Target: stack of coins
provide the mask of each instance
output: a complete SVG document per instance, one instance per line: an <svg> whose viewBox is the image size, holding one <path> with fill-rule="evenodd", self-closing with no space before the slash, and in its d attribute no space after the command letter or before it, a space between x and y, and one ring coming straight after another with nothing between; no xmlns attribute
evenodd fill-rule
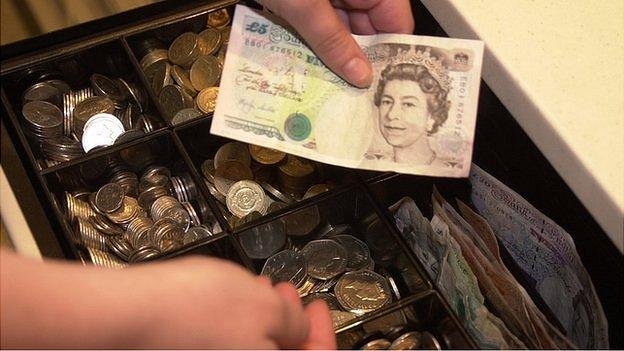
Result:
<svg viewBox="0 0 624 351"><path fill-rule="evenodd" d="M229 24L230 16L226 8L208 13L206 28L197 33L191 31L181 34L172 42L167 50L161 42L154 38L149 38L139 44L143 56L139 62L149 83L158 99L165 117L171 124L176 125L214 112L218 90L218 85L224 61L230 30Z"/></svg>
<svg viewBox="0 0 624 351"><path fill-rule="evenodd" d="M155 165L148 166L139 178L130 168L117 160L110 160L107 166L110 176L107 183L94 192L80 191L65 194L65 207L68 219L74 228L72 240L77 246L87 249L96 264L100 263L113 268L128 262L143 261L164 252L170 252L183 246L208 237L222 230L207 206L198 198L199 194L193 181L187 174L173 176L168 168ZM93 178L101 177L100 171L93 171Z"/></svg>
<svg viewBox="0 0 624 351"><path fill-rule="evenodd" d="M24 118L25 133L39 145L45 159L40 163L43 168L80 157L90 150L111 145L116 142L123 142L138 137L155 129L154 118L146 114L147 96L145 91L121 78L113 79L97 73L90 77L89 87L73 91L70 86L62 80L45 78L27 87L22 95L22 114Z"/></svg>
<svg viewBox="0 0 624 351"><path fill-rule="evenodd" d="M254 145L237 142L229 142L219 148L212 159L208 159L202 162L201 169L206 185L211 193L215 197L232 227L236 227L248 221L250 215L261 216L283 207L288 204L320 194L335 187L332 183L324 181L323 165L279 151Z"/></svg>
<svg viewBox="0 0 624 351"><path fill-rule="evenodd" d="M407 331L409 328L399 328L403 331L399 335L395 334L391 334L387 337L381 337L367 342L358 349L363 350L416 350L420 349L427 350L441 350L442 348L440 343L434 335L427 331Z"/></svg>
<svg viewBox="0 0 624 351"><path fill-rule="evenodd" d="M335 329L357 317L380 308L400 297L395 280L387 271L380 267L374 272L375 265L367 244L349 233L350 227L346 225L334 226L330 225L322 226L315 231L313 236L320 238L307 242L301 249L289 239L299 236L300 232L289 233L284 223L292 216L286 216L270 223L249 229L239 234L239 240L248 257L259 259L267 257L260 274L267 276L274 282L290 282L296 286L305 303L318 299L323 299L328 303ZM295 220L301 226L306 226L306 221Z"/></svg>

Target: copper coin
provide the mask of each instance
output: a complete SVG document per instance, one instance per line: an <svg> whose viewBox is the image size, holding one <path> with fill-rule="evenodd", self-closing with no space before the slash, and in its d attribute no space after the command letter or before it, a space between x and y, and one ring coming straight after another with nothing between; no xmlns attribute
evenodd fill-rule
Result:
<svg viewBox="0 0 624 351"><path fill-rule="evenodd" d="M219 89L218 87L209 87L200 91L196 98L197 106L202 112L206 114L213 113L215 109L217 97Z"/></svg>
<svg viewBox="0 0 624 351"><path fill-rule="evenodd" d="M198 45L198 35L192 32L186 32L175 39L171 45L168 52L169 60L173 63L186 68L191 66L197 57L201 54Z"/></svg>
<svg viewBox="0 0 624 351"><path fill-rule="evenodd" d="M222 27L228 25L228 24L230 20L230 16L226 8L211 12L208 15L207 24L212 27Z"/></svg>
<svg viewBox="0 0 624 351"><path fill-rule="evenodd" d="M190 79L194 87L198 92L206 88L216 86L221 73L221 65L215 57L211 56L201 56L192 64L190 72Z"/></svg>
<svg viewBox="0 0 624 351"><path fill-rule="evenodd" d="M200 52L204 55L211 55L218 50L221 44L222 40L221 34L220 30L212 28L208 28L198 34L198 44Z"/></svg>
<svg viewBox="0 0 624 351"><path fill-rule="evenodd" d="M286 155L284 152L277 150L256 145L249 144L249 151L252 158L256 161L262 164L272 165L278 163L284 159Z"/></svg>
<svg viewBox="0 0 624 351"><path fill-rule="evenodd" d="M239 161L230 160L224 162L216 167L214 185L223 196L227 195L231 186L238 181L243 180L250 180L254 178L250 168Z"/></svg>

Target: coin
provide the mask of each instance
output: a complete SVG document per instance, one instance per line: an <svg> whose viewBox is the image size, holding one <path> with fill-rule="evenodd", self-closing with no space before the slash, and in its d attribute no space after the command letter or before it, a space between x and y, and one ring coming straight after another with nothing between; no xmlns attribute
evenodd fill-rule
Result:
<svg viewBox="0 0 624 351"><path fill-rule="evenodd" d="M223 9L217 10L209 13L208 15L207 24L212 27L221 27L225 26L229 23L230 19L230 16L226 8Z"/></svg>
<svg viewBox="0 0 624 351"><path fill-rule="evenodd" d="M304 208L282 218L284 219L287 234L294 236L305 236L311 233L319 226L321 220L318 207L316 205Z"/></svg>
<svg viewBox="0 0 624 351"><path fill-rule="evenodd" d="M359 349L361 350L387 350L391 347L391 342L384 338L380 338L382 339L371 340L373 341L368 342Z"/></svg>
<svg viewBox="0 0 624 351"><path fill-rule="evenodd" d="M172 125L177 125L182 123L202 117L202 116L201 112L200 112L194 108L187 108L177 111L174 116L171 120Z"/></svg>
<svg viewBox="0 0 624 351"><path fill-rule="evenodd" d="M198 35L192 32L186 32L175 39L171 45L168 52L169 60L175 64L186 68L191 66L196 59L201 54L198 45Z"/></svg>
<svg viewBox="0 0 624 351"><path fill-rule="evenodd" d="M292 250L283 250L267 259L261 271L261 275L269 277L273 283L284 282L289 282L296 286L299 286L305 282L307 274L307 265L304 257L298 253Z"/></svg>
<svg viewBox="0 0 624 351"><path fill-rule="evenodd" d="M308 266L308 273L311 277L322 280L328 280L344 272L347 266L347 253L344 247L335 241L327 239L313 240L307 244L302 248L301 253L305 258Z"/></svg>
<svg viewBox="0 0 624 351"><path fill-rule="evenodd" d="M139 204L143 209L148 210L150 209L153 203L156 199L169 193L165 187L161 185L153 185L140 193L138 199Z"/></svg>
<svg viewBox="0 0 624 351"><path fill-rule="evenodd" d="M278 163L284 159L286 155L284 152L277 150L269 148L262 147L257 145L249 144L249 152L252 158L256 161L262 164L271 165Z"/></svg>
<svg viewBox="0 0 624 351"><path fill-rule="evenodd" d="M197 92L193 86L190 80L188 73L180 66L174 65L171 70L171 75L174 81L186 91L189 95L193 96L197 95Z"/></svg>
<svg viewBox="0 0 624 351"><path fill-rule="evenodd" d="M139 138L145 135L146 134L142 130L132 129L124 132L118 136L115 140L115 144L120 144L132 140Z"/></svg>
<svg viewBox="0 0 624 351"><path fill-rule="evenodd" d="M113 145L118 136L124 132L123 124L115 116L105 113L101 113L95 115L89 119L85 125L82 137L82 146L86 153L87 152L96 147Z"/></svg>
<svg viewBox="0 0 624 351"><path fill-rule="evenodd" d="M24 92L22 97L23 103L34 101L43 101L51 103L59 107L62 97L62 93L54 85L47 82L41 82L35 84L31 86Z"/></svg>
<svg viewBox="0 0 624 351"><path fill-rule="evenodd" d="M152 84L151 83L156 72L160 69L162 62L166 62L168 59L168 51L164 49L157 49L145 55L141 60L140 64L147 79L148 83Z"/></svg>
<svg viewBox="0 0 624 351"><path fill-rule="evenodd" d="M358 316L354 313L345 311L337 310L330 310L330 316L332 320L332 324L334 329L336 329L346 324L357 317Z"/></svg>
<svg viewBox="0 0 624 351"><path fill-rule="evenodd" d="M392 342L389 348L391 350L412 350L420 348L420 342L421 332L409 332L400 336Z"/></svg>
<svg viewBox="0 0 624 351"><path fill-rule="evenodd" d="M251 157L249 153L248 148L244 143L238 142L229 142L220 147L217 151L214 157L215 167L217 170L220 165L227 161L237 161L241 163L247 167L251 167Z"/></svg>
<svg viewBox="0 0 624 351"><path fill-rule="evenodd" d="M229 39L231 30L231 26L225 26L227 27L223 27L219 30L221 30L222 44L222 49L225 44L226 47L229 42Z"/></svg>
<svg viewBox="0 0 624 351"><path fill-rule="evenodd" d="M221 66L218 60L212 56L200 56L192 65L190 71L190 79L196 91L200 91L206 88L216 86L221 73Z"/></svg>
<svg viewBox="0 0 624 351"><path fill-rule="evenodd" d="M115 211L121 207L123 203L124 197L124 193L123 189L119 184L115 183L108 183L99 189L95 197L95 204L99 210L105 213L110 213Z"/></svg>
<svg viewBox="0 0 624 351"><path fill-rule="evenodd" d="M127 98L132 100L132 101L139 109L142 112L146 109L146 98L140 89L133 85L128 83L127 81L122 78L117 78L115 81L119 87L119 88L124 94Z"/></svg>
<svg viewBox="0 0 624 351"><path fill-rule="evenodd" d="M221 194L227 195L230 188L235 182L242 180L248 180L253 179L253 174L249 167L238 161L231 160L221 163L221 165L216 167L214 185Z"/></svg>
<svg viewBox="0 0 624 351"><path fill-rule="evenodd" d="M430 333L426 331L421 333L419 340L420 342L419 347L420 349L431 350L442 350L442 347L440 343L435 336L434 336Z"/></svg>
<svg viewBox="0 0 624 351"><path fill-rule="evenodd" d="M115 223L120 224L127 224L129 223L138 216L139 207L136 199L128 196L123 196L123 203L121 207L113 212L107 213L108 218Z"/></svg>
<svg viewBox="0 0 624 351"><path fill-rule="evenodd" d="M173 80L171 74L171 66L168 62L164 61L160 61L155 67L153 76L151 82L151 86L154 92L157 96L164 87L173 83Z"/></svg>
<svg viewBox="0 0 624 351"><path fill-rule="evenodd" d="M198 107L202 112L206 114L213 113L215 109L217 97L219 89L218 87L209 87L200 91L196 99Z"/></svg>
<svg viewBox="0 0 624 351"><path fill-rule="evenodd" d="M342 308L333 294L329 293L312 293L302 298L302 302L304 306L307 305L316 300L321 300L325 302L330 310L341 310Z"/></svg>
<svg viewBox="0 0 624 351"><path fill-rule="evenodd" d="M97 95L104 96L108 97L114 102L116 106L120 106L117 104L122 104L124 100L123 94L119 87L114 81L107 77L101 74L95 73L90 78L91 85Z"/></svg>
<svg viewBox="0 0 624 351"><path fill-rule="evenodd" d="M334 289L337 298L343 308L354 313L361 314L373 311L383 306L391 300L391 296L389 288L385 279L380 275L372 271L366 270L346 272L338 281Z"/></svg>
<svg viewBox="0 0 624 351"><path fill-rule="evenodd" d="M286 242L286 237L283 222L276 220L244 231L238 234L241 245L247 256L253 259L266 259L283 248Z"/></svg>
<svg viewBox="0 0 624 351"><path fill-rule="evenodd" d="M63 118L62 113L58 107L48 102L42 101L33 101L25 104L22 108L22 113L25 118L35 130L43 130L51 128L55 128L57 129L62 128Z"/></svg>
<svg viewBox="0 0 624 351"><path fill-rule="evenodd" d="M183 239L183 243L186 245L200 240L209 237L213 235L208 228L207 228L203 226L196 226L189 228L185 233Z"/></svg>
<svg viewBox="0 0 624 351"><path fill-rule="evenodd" d="M72 130L76 132L79 137L82 136L85 124L93 116L100 113L112 114L115 110L115 106L113 102L110 98L103 96L95 96L83 100L76 105L73 111L73 123Z"/></svg>
<svg viewBox="0 0 624 351"><path fill-rule="evenodd" d="M203 162L202 161L201 170L203 175L209 182L214 183L215 173L216 170L214 165L214 161L212 159L208 159Z"/></svg>
<svg viewBox="0 0 624 351"><path fill-rule="evenodd" d="M171 84L163 87L159 94L158 99L166 118L170 120L174 117L177 112L183 109L193 107L193 99L178 86Z"/></svg>
<svg viewBox="0 0 624 351"><path fill-rule="evenodd" d="M332 186L322 183L324 184L317 184L310 187L306 192L303 197L303 199L305 199L327 192L333 188Z"/></svg>
<svg viewBox="0 0 624 351"><path fill-rule="evenodd" d="M275 188L270 184L262 181L258 183L270 194L273 195L274 198L285 203L290 204L295 202L296 200L290 196L286 194L283 193Z"/></svg>
<svg viewBox="0 0 624 351"><path fill-rule="evenodd" d="M266 196L261 186L251 180L242 180L233 184L229 189L226 196L226 204L229 211L233 214L241 218L254 211L257 211L264 215L267 211L268 205Z"/></svg>
<svg viewBox="0 0 624 351"><path fill-rule="evenodd" d="M191 220L189 215L187 211L183 207L179 206L174 206L176 207L171 207L165 210L162 215L162 218L169 218L173 220L185 231L189 228Z"/></svg>
<svg viewBox="0 0 624 351"><path fill-rule="evenodd" d="M198 43L200 51L203 55L211 55L216 52L219 48L221 44L222 40L221 35L221 31L213 28L208 28L198 34Z"/></svg>
<svg viewBox="0 0 624 351"><path fill-rule="evenodd" d="M369 250L366 244L352 235L335 235L330 238L336 241L340 244L346 249L347 255L347 265L346 269L350 271L362 269L366 268L370 263L371 259Z"/></svg>

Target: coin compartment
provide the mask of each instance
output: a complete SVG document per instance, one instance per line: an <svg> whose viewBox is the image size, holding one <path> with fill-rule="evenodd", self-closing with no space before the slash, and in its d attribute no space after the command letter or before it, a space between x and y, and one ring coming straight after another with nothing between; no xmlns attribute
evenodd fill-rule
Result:
<svg viewBox="0 0 624 351"><path fill-rule="evenodd" d="M22 114L23 101L22 97L26 89L38 82L54 79L58 79L67 83L74 92L91 86L90 81L91 75L97 73L102 74L110 78L122 78L134 87L143 90L143 84L132 63L128 53L120 40L110 40L101 44L73 51L61 51L57 56L16 68L2 76L2 89L4 93L3 100L9 111L9 115L14 121L14 125L26 141L28 148L36 160L36 168L43 169L49 168L56 169L65 162L73 162L85 158L85 154L70 160L46 164L40 141L28 136L25 119ZM153 102L144 90L144 95L146 108L145 113L149 118L153 131L159 130L167 126L156 110L154 100ZM60 94L56 106L63 112L63 101Z"/></svg>
<svg viewBox="0 0 624 351"><path fill-rule="evenodd" d="M388 282L391 301L372 313L378 312L390 308L403 299L430 289L431 285L422 273L422 269L401 240L388 224L360 185L355 185L332 194L297 209L287 209L277 214L271 219L263 219L262 223L247 229L235 230L233 234L247 255L253 250L255 256L249 257L257 273L261 273L267 260L260 257L286 249L300 252L305 245L314 240L331 238L335 235L350 234L367 245L374 264L374 271L384 277ZM255 237L251 234L280 231L282 227L287 236L287 241L281 249L273 247L274 252L268 251L256 256L258 242L250 241L249 237ZM318 279L310 279L310 283L299 284L300 294L306 295L307 284L317 284L320 292L333 290L333 286L327 287ZM357 319L365 318L367 313ZM331 279L340 278L341 274Z"/></svg>
<svg viewBox="0 0 624 351"><path fill-rule="evenodd" d="M184 151L179 150L170 132L164 131L150 139L132 142L114 152L107 153L44 175L44 181L51 194L50 198L57 216L60 220L60 226L65 237L62 241L73 254L74 258L82 256L78 253L85 250L76 245L76 239L81 235L75 231L75 222L71 223L68 215L67 198L66 193L74 194L95 192L103 185L109 182L111 177L111 169L119 169L137 174L139 180L144 169L151 165L165 166L170 170L172 178L184 178L187 183L191 181L196 187L197 183L183 155ZM211 206L201 190L196 189L193 196L188 195L190 186L185 188L191 204L202 224L210 224L211 228L223 228L214 215ZM221 238L225 236L224 230L217 230L210 236L181 246L173 251L163 252L160 256L172 254L178 250L186 251ZM173 188L173 181L165 186L170 188L170 196L179 197L178 193ZM88 205L86 196L80 198Z"/></svg>
<svg viewBox="0 0 624 351"><path fill-rule="evenodd" d="M209 134L212 118L207 118L194 121L186 125L175 128L175 134L179 137L193 164L202 177L202 163L206 160L214 159L217 151L223 145L233 140ZM313 196L307 199L291 199L295 202L291 203L286 207L293 206L300 202L309 203L315 199L333 193L342 188L358 182L359 180L355 172L346 168L324 164L316 163L312 161L315 166L313 177L309 182L310 185L321 184L329 184L333 189ZM251 158L251 168L257 178L253 179L259 182L259 177L275 189L281 191L278 181L278 166L283 164L285 160L275 165L262 165ZM222 218L227 221L232 216L223 202L212 196L218 205ZM240 225L245 227L253 225L259 219L257 218ZM274 202L279 200L265 188L265 192Z"/></svg>
<svg viewBox="0 0 624 351"><path fill-rule="evenodd" d="M426 292L409 298L391 308L363 319L359 323L355 323L337 330L337 343L339 349L358 349L367 343L377 339L384 338L391 342L404 333L414 331L429 332L437 339L443 349L469 349L477 347L464 330L449 308L436 292Z"/></svg>
<svg viewBox="0 0 624 351"><path fill-rule="evenodd" d="M124 37L137 61L140 63L147 54L157 48L166 50L168 51L171 45L178 37L184 33L191 32L197 34L208 28L208 17L210 13L224 9L228 12L230 19L227 28L231 25L234 10L234 6L223 6L234 1L225 1L220 4L216 4L209 9L191 14L182 18L177 18L167 22L163 23L158 26L148 26L143 30ZM161 111L165 111L165 109L159 100L159 93L152 88L151 80L139 64L139 68L144 79L151 94L160 106ZM194 100L194 107L201 115L194 119L192 121L213 115L210 113L205 113L198 109L197 102ZM163 114L164 119L169 126L177 125L181 126L186 124L190 121L185 121L181 123L175 124ZM190 67L183 67L187 78L190 73ZM179 85L171 76L170 78L170 84ZM219 51L217 47L217 51L210 55L216 57ZM169 58L168 62L173 68L173 64ZM190 96L195 100L195 95ZM222 71L222 64L219 70ZM218 80L215 85L218 87ZM194 94L199 93L196 90Z"/></svg>

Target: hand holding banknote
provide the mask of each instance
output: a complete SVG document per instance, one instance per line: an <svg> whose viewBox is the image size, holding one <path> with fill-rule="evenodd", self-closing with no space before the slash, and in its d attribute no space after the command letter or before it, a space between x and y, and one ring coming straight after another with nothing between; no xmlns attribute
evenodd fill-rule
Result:
<svg viewBox="0 0 624 351"><path fill-rule="evenodd" d="M341 0L337 1L321 0L289 1L275 0L261 0L260 2L274 13L289 22L308 43L312 49L330 69L345 80L358 87L367 87L371 85L373 78L372 66L363 51L350 34L370 35L382 33L396 33L411 34L414 29L414 23L408 0Z"/></svg>

